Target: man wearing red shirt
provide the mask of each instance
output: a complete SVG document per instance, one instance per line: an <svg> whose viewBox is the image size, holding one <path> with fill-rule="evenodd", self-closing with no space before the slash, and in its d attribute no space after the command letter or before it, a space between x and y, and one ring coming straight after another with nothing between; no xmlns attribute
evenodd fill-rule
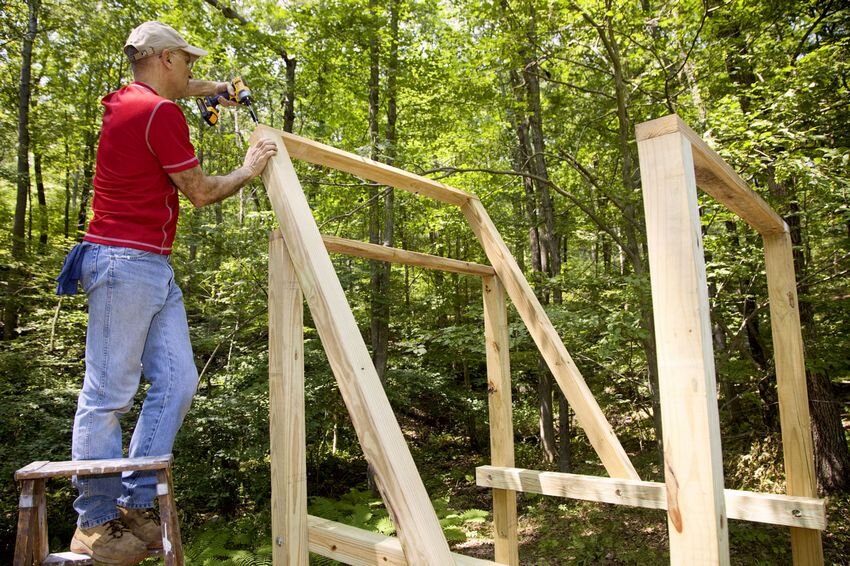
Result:
<svg viewBox="0 0 850 566"><path fill-rule="evenodd" d="M59 279L59 292L74 293L79 279L89 299L89 322L86 346L86 371L74 423L71 458L81 460L123 457L119 417L131 407L143 373L150 384L129 447L129 457L168 455L197 387L198 374L193 358L182 294L175 282L170 257L179 211L178 189L197 207L219 201L233 194L259 174L277 150L274 142L262 141L248 149L242 166L225 176L208 176L203 172L190 141L187 123L176 98L220 94L228 88L227 83L192 80L191 66L207 52L188 44L174 29L158 22L145 22L131 32L124 49L132 64L134 82L103 98L105 110L97 156L92 220L83 242L70 253ZM153 508L156 491L155 476L141 471L121 477L77 478L75 484L80 494L74 505L80 517L70 550L90 555L95 561L108 564L135 564L162 545L160 530Z"/></svg>

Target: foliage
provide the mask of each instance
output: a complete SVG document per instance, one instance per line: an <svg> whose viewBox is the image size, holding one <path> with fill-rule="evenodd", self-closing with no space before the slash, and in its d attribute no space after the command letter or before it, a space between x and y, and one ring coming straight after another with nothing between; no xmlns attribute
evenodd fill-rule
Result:
<svg viewBox="0 0 850 566"><path fill-rule="evenodd" d="M313 515L359 528L390 536L396 534L396 529L381 499L375 497L371 492L353 489L336 499L321 497L311 497L308 512ZM489 512L477 509L470 509L461 512L450 508L447 498L432 501L439 522L447 541L452 544L466 541L468 537L477 531L471 527L483 523L488 518Z"/></svg>
<svg viewBox="0 0 850 566"><path fill-rule="evenodd" d="M211 52L194 67L196 77L222 79L239 72L252 88L261 122L281 127L287 95L294 96L294 133L368 156L370 39L378 46L380 132L389 127L391 13L399 14L396 141L374 148L400 167L478 194L537 293L554 299L544 306L643 479L660 479L651 385L652 329L646 316L650 293L634 124L676 111L773 207L799 229L800 299L812 315L806 327L807 369L831 380L847 431L850 318L850 92L850 9L842 2L652 0L643 2L518 0L291 1L247 0L222 1L245 22L203 0L173 6L160 0L42 0L33 58L30 159L42 155L49 241L40 245L36 186L27 202L27 256L13 260L9 229L0 232L0 306L21 311L15 339L0 342L0 435L5 439L0 475L0 557L12 554L17 503L13 471L33 460L66 460L77 391L82 380L86 324L85 297L59 299L51 293L63 256L78 238L77 223L90 184L103 95L131 78L120 51L128 31L142 19L159 17ZM270 513L267 374L267 234L277 223L261 183L253 182L230 200L200 209L183 208L172 262L184 295L202 384L176 444L175 484L191 562L201 564L268 564ZM475 278L396 266L390 272L389 358L385 389L448 538L466 549L486 544L488 493L474 485L474 466L489 463L487 389L480 282ZM782 493L782 458L776 428L775 380L761 239L711 198L700 194L727 487ZM315 513L388 534L393 530L384 508L365 490L366 463L309 313L305 311L307 474ZM665 526L662 514L524 496L520 500L523 563L647 564L667 562ZM533 219L517 155L516 117L531 113L521 74L538 68L541 128L556 230L563 253L560 274L534 272L530 235L542 225ZM11 228L15 210L18 81L27 5L12 1L0 10L0 226ZM486 264L460 212L411 194L394 195L395 247ZM556 469L541 456L537 348L511 306L509 318L516 465L532 469ZM369 236L369 182L298 162L295 166L322 232L359 240ZM241 164L251 125L242 109L225 110L217 128L203 126L191 101L183 101L193 140L207 174L225 174ZM734 522L730 527L733 555L743 564L788 562L786 531ZM334 265L367 345L370 341L370 265L362 260L333 256ZM51 547L58 548L71 536L73 492L67 482L50 484ZM828 561L846 562L848 504L844 494L830 498L830 526L824 537ZM581 428L571 421L574 472L604 474ZM286 61L296 62L295 85L286 82Z"/></svg>

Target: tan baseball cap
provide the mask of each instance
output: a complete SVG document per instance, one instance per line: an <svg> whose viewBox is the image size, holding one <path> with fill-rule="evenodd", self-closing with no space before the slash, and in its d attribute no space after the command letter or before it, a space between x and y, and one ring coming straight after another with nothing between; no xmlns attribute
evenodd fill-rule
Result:
<svg viewBox="0 0 850 566"><path fill-rule="evenodd" d="M184 51L196 59L209 53L205 50L189 45L178 32L169 26L157 21L149 21L141 24L131 32L124 46L124 51L132 61L137 61L146 57L161 53L165 49L178 49ZM136 52L130 55L129 48L135 48Z"/></svg>

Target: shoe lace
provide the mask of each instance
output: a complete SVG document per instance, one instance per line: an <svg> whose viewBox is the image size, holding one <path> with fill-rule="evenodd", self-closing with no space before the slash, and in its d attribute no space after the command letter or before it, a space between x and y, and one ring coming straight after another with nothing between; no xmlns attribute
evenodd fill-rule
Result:
<svg viewBox="0 0 850 566"><path fill-rule="evenodd" d="M129 528L125 526L123 522L119 519L114 519L106 523L107 536L117 539L123 537L125 532L129 532Z"/></svg>
<svg viewBox="0 0 850 566"><path fill-rule="evenodd" d="M145 518L154 522L155 524L160 525L161 523L160 515L158 509L154 508L147 508L142 513Z"/></svg>

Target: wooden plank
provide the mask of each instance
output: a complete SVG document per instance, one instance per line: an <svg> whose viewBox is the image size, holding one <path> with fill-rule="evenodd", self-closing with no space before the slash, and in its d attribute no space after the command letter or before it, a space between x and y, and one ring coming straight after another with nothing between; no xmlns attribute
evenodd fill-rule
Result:
<svg viewBox="0 0 850 566"><path fill-rule="evenodd" d="M693 152L693 163L698 186L736 213L762 235L782 233L787 230L785 222L759 195L752 191L734 170L698 135L677 115L673 114L667 116L639 124L636 128L636 137L638 142L678 132L690 142Z"/></svg>
<svg viewBox="0 0 850 566"><path fill-rule="evenodd" d="M69 552L51 553L42 563L43 566L88 566L93 564L92 559L86 555Z"/></svg>
<svg viewBox="0 0 850 566"><path fill-rule="evenodd" d="M418 563L407 561L397 538L385 536L321 518L308 515L310 551L325 557L354 566L372 566L377 564L389 566L399 566L414 565ZM494 566L498 563L466 556L451 552L448 564L459 566Z"/></svg>
<svg viewBox="0 0 850 566"><path fill-rule="evenodd" d="M774 349L787 494L808 497L817 497L817 491L803 346L791 241L789 233L764 236L765 262L770 302L771 327ZM819 565L824 563L821 534L817 531L807 529L791 528L792 558L795 565Z"/></svg>
<svg viewBox="0 0 850 566"><path fill-rule="evenodd" d="M269 390L273 564L281 566L306 566L310 563L307 536L307 490L303 342L303 298L291 260L280 230L271 232L269 254Z"/></svg>
<svg viewBox="0 0 850 566"><path fill-rule="evenodd" d="M506 467L481 466L476 469L477 486L506 489L524 492L604 503L663 510L667 510L667 489L664 483L549 472ZM827 525L825 500L814 498L752 492L726 489L724 495L728 517L732 519L795 527L806 530L810 529L825 530Z"/></svg>
<svg viewBox="0 0 850 566"><path fill-rule="evenodd" d="M33 520L35 527L35 531L32 542L34 555L36 562L44 560L49 555L48 536L47 513L46 504L45 479L34 480L34 516Z"/></svg>
<svg viewBox="0 0 850 566"><path fill-rule="evenodd" d="M583 428L607 471L613 477L639 479L636 471L559 336L480 201L474 197L466 205L462 206L462 210L522 319L575 413L579 423Z"/></svg>
<svg viewBox="0 0 850 566"><path fill-rule="evenodd" d="M184 566L184 555L181 534L173 490L173 484L170 467L166 467L157 471L157 492L162 533L163 548L162 553L165 566Z"/></svg>
<svg viewBox="0 0 850 566"><path fill-rule="evenodd" d="M693 563L694 557L707 564L729 564L728 528L725 508L720 431L709 317L707 287L690 139L678 132L638 141L645 211L657 348L668 507L668 528L670 539L671 564Z"/></svg>
<svg viewBox="0 0 850 566"><path fill-rule="evenodd" d="M413 460L386 396L340 283L337 277L279 131L260 125L254 131L251 140L270 139L276 143L278 152L268 163L262 176L276 214L302 289L366 458L376 472L376 482L397 529L408 562L419 565L445 566L450 560L449 548Z"/></svg>
<svg viewBox="0 0 850 566"><path fill-rule="evenodd" d="M346 172L362 178L417 194L421 194L442 202L459 206L465 203L471 196L470 194L436 181L351 153L305 138L262 125L263 135L281 137L290 156L311 163Z"/></svg>
<svg viewBox="0 0 850 566"><path fill-rule="evenodd" d="M18 519L13 566L30 566L34 559L34 548L35 530L37 526L35 521L36 515L35 498L35 480L26 480L22 482L18 513Z"/></svg>
<svg viewBox="0 0 850 566"><path fill-rule="evenodd" d="M490 430L491 461L494 466L514 467L514 448L513 435L508 321L505 288L496 276L483 277L484 322L485 330ZM493 493L493 533L496 561L514 566L519 564L518 549L516 493L512 490L494 488Z"/></svg>
<svg viewBox="0 0 850 566"><path fill-rule="evenodd" d="M327 251L387 262L476 276L491 276L495 274L495 270L489 266L416 252L390 247L347 239L329 235L321 235Z"/></svg>
<svg viewBox="0 0 850 566"><path fill-rule="evenodd" d="M40 466L34 468L26 467L19 469L15 474L15 478L19 480L78 475L98 475L122 472L132 470L153 470L162 469L170 465L173 457L169 456L160 456L136 458L88 460L47 462Z"/></svg>
<svg viewBox="0 0 850 566"><path fill-rule="evenodd" d="M94 564L93 560L87 555L67 551L48 554L46 559L42 562L42 566L89 566ZM149 557L153 557L160 556L162 552L156 551L149 552Z"/></svg>

